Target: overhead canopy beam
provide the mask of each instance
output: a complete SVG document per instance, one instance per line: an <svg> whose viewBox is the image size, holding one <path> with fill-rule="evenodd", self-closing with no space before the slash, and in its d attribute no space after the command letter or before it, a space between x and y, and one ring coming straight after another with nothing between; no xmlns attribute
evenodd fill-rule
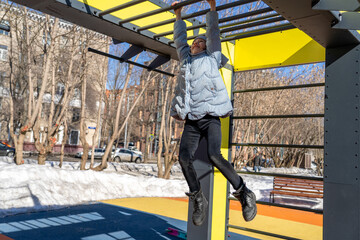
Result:
<svg viewBox="0 0 360 240"><path fill-rule="evenodd" d="M292 29L297 28L291 24L282 24L284 25L279 25L272 27L259 29L257 30L246 32L240 33L242 34L229 35L222 39L221 38L221 42L225 42L232 41L240 39L252 37L266 34L283 31Z"/></svg>
<svg viewBox="0 0 360 240"><path fill-rule="evenodd" d="M140 3L147 1L148 0L134 0L129 2L128 2L118 6L111 8L107 10L102 11L98 13L98 16L101 17L104 15L112 13L118 11L122 9L129 8L127 7L133 6Z"/></svg>
<svg viewBox="0 0 360 240"><path fill-rule="evenodd" d="M360 30L360 13L356 12L344 12L340 14L340 21L333 26L333 28L338 29L339 29Z"/></svg>
<svg viewBox="0 0 360 240"><path fill-rule="evenodd" d="M319 10L323 10L342 11L360 11L360 2L357 0L321 0L313 6L313 9Z"/></svg>
<svg viewBox="0 0 360 240"><path fill-rule="evenodd" d="M239 25L227 28L221 29L220 32L221 33L229 32L244 29L259 26L274 23L280 21L286 20L281 16L278 17L272 18L259 21L251 23Z"/></svg>
<svg viewBox="0 0 360 240"><path fill-rule="evenodd" d="M338 14L330 11L325 11L312 9L313 0L263 0L268 6L274 9L295 26L304 32L324 47L333 47L351 44L358 44L360 41L360 35L357 31L351 30L336 29L332 28L333 23L339 20ZM338 2L342 4L344 0L335 0Z"/></svg>
<svg viewBox="0 0 360 240"><path fill-rule="evenodd" d="M241 33L239 33L228 35L224 38L221 39L221 42L225 42L232 41L239 39L251 37L265 34L282 31L296 28L296 27L289 23L287 23L285 24L278 25L271 27L258 29L256 30L248 31ZM200 35L196 35L188 37L187 40L191 40L194 39L199 36L205 36L205 34L198 34ZM169 45L170 44L174 43L174 41L169 41Z"/></svg>
<svg viewBox="0 0 360 240"><path fill-rule="evenodd" d="M216 11L219 11L234 7L258 1L259 0L241 0L222 5L216 7ZM157 27L175 22L176 20L176 18L172 18L174 19L171 19L163 21L153 24L148 25L137 29L139 31L148 30L148 29ZM211 10L210 9L206 9L204 10L182 16L182 18L183 20L192 18L203 15L204 15Z"/></svg>
<svg viewBox="0 0 360 240"><path fill-rule="evenodd" d="M249 12L243 14L239 14L237 15L219 19L219 24L231 21L261 14L273 11L271 8L264 8L255 11ZM221 25L220 28L226 27L227 26L245 23L263 19L276 16L280 16L277 14L270 14L268 15L262 16L255 18L254 18L239 22L231 23L227 25ZM205 27L207 23L202 23L204 24L194 25L186 28L187 31ZM170 31L162 33L158 34L153 35L154 38L173 34L174 31Z"/></svg>
<svg viewBox="0 0 360 240"><path fill-rule="evenodd" d="M199 2L203 0L189 0L180 3L175 6L169 6L171 7L157 9L149 12L132 17L119 21L119 23L120 25L126 23L150 16L168 11L185 6Z"/></svg>

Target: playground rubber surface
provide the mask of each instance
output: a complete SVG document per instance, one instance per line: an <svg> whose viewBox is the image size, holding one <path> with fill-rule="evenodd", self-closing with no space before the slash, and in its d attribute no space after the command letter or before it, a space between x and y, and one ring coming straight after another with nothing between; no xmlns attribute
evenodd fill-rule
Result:
<svg viewBox="0 0 360 240"><path fill-rule="evenodd" d="M187 199L175 198L127 198L103 201L91 204L81 205L54 210L22 214L0 218L0 240L53 240L73 239L92 240L152 240L167 239L171 240L180 239L165 233L168 227L186 231L188 203ZM231 201L230 206L230 220L229 224L295 238L300 239L322 240L322 215L318 214L263 205L258 205L258 216L252 221L247 223L242 218L241 208L239 202ZM229 240L280 239L277 238L229 228Z"/></svg>

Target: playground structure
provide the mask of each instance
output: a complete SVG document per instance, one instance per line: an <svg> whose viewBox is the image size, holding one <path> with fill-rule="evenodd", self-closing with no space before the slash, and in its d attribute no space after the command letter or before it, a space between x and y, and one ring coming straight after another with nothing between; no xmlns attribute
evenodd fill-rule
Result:
<svg viewBox="0 0 360 240"><path fill-rule="evenodd" d="M224 24L221 29L223 54L230 59L229 64L220 70L231 98L242 92L232 88L233 72L287 66L325 61L326 67L325 83L282 87L281 89L312 87L325 87L325 114L315 114L264 116L233 116L222 121L223 137L222 154L229 159L231 146L251 146L307 148L324 149L324 215L323 238L327 240L332 239L359 239L360 234L359 223L360 208L358 203L360 198L359 183L360 174L359 161L359 129L360 31L360 4L358 0L341 1L337 0L263 0L264 8L220 19L220 23ZM29 0L16 0L15 2L74 23L112 37L116 43L126 42L133 44L125 54L119 57L100 52L95 49L89 49L90 51L133 64L129 59L145 50L158 55L150 65L142 67L172 76L172 73L167 73L157 68L171 59L177 59L172 37L172 29L175 18L173 8L157 0L140 0L124 1L84 0L47 0L43 1ZM237 119L252 118L300 118L324 117L325 146L243 143L231 143L231 123ZM210 204L208 218L202 226L197 228L188 223L188 239L226 239L228 226L227 220L228 210L228 184L219 172L213 170L206 161L206 149L200 147L198 154L200 160L196 164L199 176L203 176L201 182ZM194 18L203 15L210 10L202 10L183 16L188 26L188 39L192 40L197 36L205 33L204 24ZM240 0L217 6L217 11L223 10L255 2L255 0ZM184 6L199 2L199 0L189 0L179 3ZM246 29L241 33L233 35L225 33L241 29ZM252 89L248 91L266 91L280 89ZM261 232L265 235L273 235Z"/></svg>

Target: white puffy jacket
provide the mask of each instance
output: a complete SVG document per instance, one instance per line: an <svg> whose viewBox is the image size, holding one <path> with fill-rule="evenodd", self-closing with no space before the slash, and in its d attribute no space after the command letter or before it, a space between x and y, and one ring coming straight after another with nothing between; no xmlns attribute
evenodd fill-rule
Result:
<svg viewBox="0 0 360 240"><path fill-rule="evenodd" d="M187 118L191 120L197 120L203 118L206 114L214 116L223 117L230 115L233 109L225 85L221 76L218 70L228 61L221 53L220 31L218 25L218 13L215 11L209 11L206 16L206 23L207 27L206 36L207 39L206 44L207 50L193 56L190 52L190 48L187 42L186 25L184 21L180 20L176 21L174 25L174 40L181 66L179 75L177 77L177 85L175 91L175 96L172 101L171 114L174 118L185 120Z"/></svg>

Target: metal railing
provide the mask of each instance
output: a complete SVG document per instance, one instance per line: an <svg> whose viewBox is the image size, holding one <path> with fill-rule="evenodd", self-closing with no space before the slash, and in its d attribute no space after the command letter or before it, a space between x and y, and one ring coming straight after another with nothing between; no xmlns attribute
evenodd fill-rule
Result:
<svg viewBox="0 0 360 240"><path fill-rule="evenodd" d="M291 118L323 118L325 114L294 114L290 115L268 115L236 116L232 116L230 125L232 126L232 121L239 119L258 119ZM234 94L252 92L273 91L277 90L296 89L302 88L321 87L325 86L325 83L313 83L311 84L305 84L285 86L272 87L252 89L235 90L231 92ZM235 143L230 141L229 146L253 146L272 147L295 148L322 149L325 147L322 145L305 145L283 144L275 144L253 143ZM323 181L323 177L315 177L294 175L271 173L260 173L241 171L236 172L240 174L245 174L261 176L272 177L281 177L301 179ZM314 209L303 207L281 204L262 201L257 201L257 204L267 205L303 211L312 212L318 214L323 214L323 210L319 209ZM228 224L227 227L230 228L246 231L268 236L284 239L294 240L298 238L296 238L253 229ZM238 37L243 36L247 34L242 34L242 35L231 38L232 40L239 39ZM232 197L228 197L228 201L238 200ZM232 131L230 134L230 140L231 138Z"/></svg>

